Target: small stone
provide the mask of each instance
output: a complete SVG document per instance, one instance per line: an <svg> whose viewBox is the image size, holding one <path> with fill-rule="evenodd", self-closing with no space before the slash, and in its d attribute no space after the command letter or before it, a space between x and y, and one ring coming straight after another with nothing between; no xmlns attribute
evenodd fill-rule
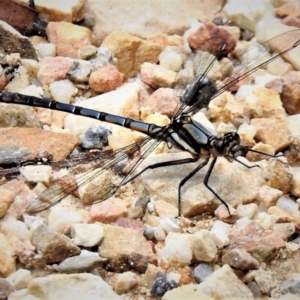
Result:
<svg viewBox="0 0 300 300"><path fill-rule="evenodd" d="M97 47L96 47L93 45L84 45L78 52L78 56L80 60L84 60L83 61L92 57L97 53Z"/></svg>
<svg viewBox="0 0 300 300"><path fill-rule="evenodd" d="M233 207L229 205L230 216L227 207L224 205L220 205L214 212L215 215L218 220L231 224L234 224L239 217L239 216L237 212Z"/></svg>
<svg viewBox="0 0 300 300"><path fill-rule="evenodd" d="M223 264L227 264L234 268L241 270L259 269L259 263L255 258L245 251L240 249L232 249L224 254L222 257L222 262Z"/></svg>
<svg viewBox="0 0 300 300"><path fill-rule="evenodd" d="M7 211L12 203L13 203L15 195L15 193L9 190L2 187L0 187L0 196L1 194L0 203L0 219L4 217L6 215Z"/></svg>
<svg viewBox="0 0 300 300"><path fill-rule="evenodd" d="M232 228L232 226L231 225L218 220L216 220L213 225L210 232L216 236L219 242L218 247L222 248L223 247L229 244L229 234Z"/></svg>
<svg viewBox="0 0 300 300"><path fill-rule="evenodd" d="M45 225L42 224L35 229L32 234L32 243L40 254L42 258L39 258L47 264L52 263L59 262L70 256L73 256L80 253L80 249L74 244L65 236L57 233L51 230Z"/></svg>
<svg viewBox="0 0 300 300"><path fill-rule="evenodd" d="M114 66L105 66L91 73L90 77L89 78L89 86L95 91L99 93L103 93L111 91L115 89L123 84L123 74L119 72L117 68Z"/></svg>
<svg viewBox="0 0 300 300"><path fill-rule="evenodd" d="M119 218L128 216L127 215L128 211L127 212L127 207L123 200L119 198L112 197L107 200L93 205L90 212L90 216L88 222L90 223L99 222L106 223L110 223L115 221Z"/></svg>
<svg viewBox="0 0 300 300"><path fill-rule="evenodd" d="M240 205L236 208L237 212L240 217L244 217L250 219L252 219L258 211L258 207L257 204L253 203L249 203L251 204Z"/></svg>
<svg viewBox="0 0 300 300"><path fill-rule="evenodd" d="M217 247L215 241L215 236L208 231L203 229L199 231L192 235L191 236L191 246L193 251L193 255L197 261L211 262L211 261L215 259L217 252Z"/></svg>
<svg viewBox="0 0 300 300"><path fill-rule="evenodd" d="M141 65L141 80L145 83L154 88L162 87L165 88L169 88L173 86L175 80L176 74L176 72L169 70L168 70L163 67L162 66L146 62Z"/></svg>
<svg viewBox="0 0 300 300"><path fill-rule="evenodd" d="M195 279L198 283L204 282L203 281L213 273L212 267L209 264L201 263L193 270L193 274Z"/></svg>
<svg viewBox="0 0 300 300"><path fill-rule="evenodd" d="M170 88L160 88L155 91L147 98L141 102L141 105L150 107L153 113L154 112L158 112L169 117L171 117L173 114L177 104L177 102L174 95L174 90Z"/></svg>
<svg viewBox="0 0 300 300"><path fill-rule="evenodd" d="M63 79L63 80L59 80L51 83L50 82L49 89L54 100L64 103L70 104L72 101L73 97L77 94L78 90L69 79Z"/></svg>
<svg viewBox="0 0 300 300"><path fill-rule="evenodd" d="M262 293L264 293L269 294L276 286L276 282L274 282L274 279L271 272L269 271L264 270L261 268L255 272L255 280L259 287Z"/></svg>
<svg viewBox="0 0 300 300"><path fill-rule="evenodd" d="M213 298L206 294L200 291L200 289L199 285L193 284L187 284L173 289L170 291L166 292L166 293L162 298L162 300L180 300L184 299L189 300L194 300L198 299L205 300L213 300L216 298Z"/></svg>
<svg viewBox="0 0 300 300"><path fill-rule="evenodd" d="M282 19L282 22L284 25L297 27L300 28L300 22L299 18L298 18L291 16L286 16L286 17Z"/></svg>
<svg viewBox="0 0 300 300"><path fill-rule="evenodd" d="M170 204L162 200L159 200L155 202L155 209L157 213L160 218L168 218L177 217L178 213L178 209Z"/></svg>
<svg viewBox="0 0 300 300"><path fill-rule="evenodd" d="M121 294L125 293L129 291L139 284L139 277L134 273L129 271L118 275L114 286L114 290L118 293L116 294Z"/></svg>
<svg viewBox="0 0 300 300"><path fill-rule="evenodd" d="M264 204L266 207L267 208L268 208L275 205L277 201L283 194L280 190L272 188L268 186L262 186L259 191L257 196L257 200Z"/></svg>
<svg viewBox="0 0 300 300"><path fill-rule="evenodd" d="M40 65L39 71L37 76L39 80L40 80L42 84L49 84L55 81L61 80L65 78L66 77L69 70L71 69L73 62L70 58L57 56L58 57L46 57L41 60Z"/></svg>
<svg viewBox="0 0 300 300"><path fill-rule="evenodd" d="M300 277L298 276L297 276L294 278L289 280L283 281L280 285L280 290L282 294L289 294L287 293L294 295L300 296Z"/></svg>
<svg viewBox="0 0 300 300"><path fill-rule="evenodd" d="M161 259L164 259L171 263L174 262L174 263L178 263L183 265L190 264L192 260L193 256L193 252L191 244L191 240L190 236L185 234L179 233L170 232L166 237L164 246L158 254Z"/></svg>
<svg viewBox="0 0 300 300"><path fill-rule="evenodd" d="M68 73L70 79L75 82L78 83L83 83L88 82L89 78L89 76L93 68L91 62L83 60L84 59L74 59L72 66Z"/></svg>
<svg viewBox="0 0 300 300"><path fill-rule="evenodd" d="M56 53L56 47L55 45L51 43L41 42L36 45L36 49L39 57L41 58L50 57L55 57Z"/></svg>
<svg viewBox="0 0 300 300"><path fill-rule="evenodd" d="M48 186L50 182L53 175L52 167L51 166L43 165L27 165L29 166L24 166L20 171L21 174L25 177L27 181L33 183L42 182Z"/></svg>
<svg viewBox="0 0 300 300"><path fill-rule="evenodd" d="M56 51L58 56L62 56L74 58L79 58L78 51L85 46L92 43L92 35L91 31L87 28L82 26L75 25L71 23L65 22L49 22L47 26L46 33L47 31L47 36L50 42L56 45ZM69 46L72 45L72 47Z"/></svg>
<svg viewBox="0 0 300 300"><path fill-rule="evenodd" d="M201 283L199 285L199 290L204 293L216 299L249 299L253 300L254 298L251 292L242 281L240 281L233 271L228 265L224 265L224 266L220 268L208 277Z"/></svg>
<svg viewBox="0 0 300 300"><path fill-rule="evenodd" d="M268 210L268 214L272 214L276 216L277 217L277 221L278 223L289 222L293 222L294 220L293 216L288 213L288 212L281 208L276 206L271 206Z"/></svg>
<svg viewBox="0 0 300 300"><path fill-rule="evenodd" d="M144 230L145 226L143 222L139 220L135 220L125 217L120 217L114 222L114 226L115 225L125 228L131 228L136 230L140 230L142 233Z"/></svg>
<svg viewBox="0 0 300 300"><path fill-rule="evenodd" d="M277 223L279 224L274 224L272 230L279 236L284 240L286 240L294 234L295 232L296 227L294 223Z"/></svg>
<svg viewBox="0 0 300 300"><path fill-rule="evenodd" d="M144 261L143 266L146 266L150 263L155 263L156 257L154 254L150 245L144 237L142 231L129 228L124 228L116 226L109 225L105 225L104 230L104 239L99 249L99 253L102 258L107 258L109 263L108 265L110 269L116 270L120 270L124 271L132 269L132 266L129 262L130 255L132 261L138 257ZM132 256L136 254L136 257Z"/></svg>
<svg viewBox="0 0 300 300"><path fill-rule="evenodd" d="M94 127L89 129L83 134L79 136L80 141L81 143L81 147L85 148L86 149L94 149L98 148L101 149L108 145L108 137L111 133L107 128L100 126L96 127Z"/></svg>
<svg viewBox="0 0 300 300"><path fill-rule="evenodd" d="M221 27L219 27L212 23L208 22L209 23L206 23L202 26L193 34L188 37L188 42L192 48L196 49L200 48L201 49L202 44L206 41L211 38L219 38L219 40L214 43L214 49L210 49L211 53L215 55L218 54L224 41L226 42L226 49L224 50L224 54L230 53L234 49L236 45L236 41L235 40L229 32L225 29Z"/></svg>
<svg viewBox="0 0 300 300"><path fill-rule="evenodd" d="M182 58L180 54L175 51L174 51L173 47L167 47L161 52L159 56L159 60L160 66L161 66L167 69L177 72L180 70L182 63Z"/></svg>
<svg viewBox="0 0 300 300"><path fill-rule="evenodd" d="M86 250L82 250L80 254L81 255L66 258L66 259L59 263L58 267L57 268L58 271L64 273L74 273L87 272L99 267L107 260L100 257L99 257L97 253L91 252Z"/></svg>
<svg viewBox="0 0 300 300"><path fill-rule="evenodd" d="M1 250L0 251L0 276L6 278L4 277L8 277L11 274L16 271L16 262L14 257L7 254Z"/></svg>
<svg viewBox="0 0 300 300"><path fill-rule="evenodd" d="M71 236L73 240L73 241L76 245L80 245L86 247L92 247L100 244L104 237L104 230L102 225L95 223L93 224L73 224L71 227Z"/></svg>
<svg viewBox="0 0 300 300"><path fill-rule="evenodd" d="M180 271L180 278L179 282L175 281L177 282L179 286L188 284L193 283L195 283L195 280L194 280L192 271L190 267L188 266L184 266Z"/></svg>
<svg viewBox="0 0 300 300"><path fill-rule="evenodd" d="M155 228L154 229L153 234L156 240L159 241L164 241L166 237L166 233L160 226Z"/></svg>
<svg viewBox="0 0 300 300"><path fill-rule="evenodd" d="M281 18L287 17L288 16L299 17L300 15L300 11L299 7L295 6L292 2L287 2L285 3L279 7L275 9L276 15Z"/></svg>
<svg viewBox="0 0 300 300"><path fill-rule="evenodd" d="M163 49L168 46L176 46L180 47L183 46L182 37L178 35L168 35L161 33L156 33L147 38L147 40L154 42L160 45L162 49Z"/></svg>
<svg viewBox="0 0 300 300"><path fill-rule="evenodd" d="M110 51L105 47L100 47L96 49L96 53L93 56L89 61L92 65L94 70L105 67L105 66L116 65L117 61L117 60L113 55L111 51Z"/></svg>
<svg viewBox="0 0 300 300"><path fill-rule="evenodd" d="M162 297L166 292L175 288L178 286L176 282L172 280L168 280L167 276L161 273L159 273L155 279L151 288L150 292L152 296L157 297Z"/></svg>
<svg viewBox="0 0 300 300"><path fill-rule="evenodd" d="M14 289L11 285L7 279L1 278L0 279L0 299L6 299L10 298L9 296L13 291L14 293Z"/></svg>
<svg viewBox="0 0 300 300"><path fill-rule="evenodd" d="M114 55L118 60L117 67L120 72L124 74L125 78L128 78L136 76L140 68L140 65L144 62L156 63L158 60L158 56L161 51L161 47L157 44L150 41L146 41L138 38L128 33L115 31L110 33L104 40L101 46L108 48Z"/></svg>
<svg viewBox="0 0 300 300"><path fill-rule="evenodd" d="M229 245L224 253L228 250L236 249L240 249L246 251L256 259L261 262L262 261L268 262L274 258L276 254L281 248L285 247L285 242L272 231L264 229L261 225L254 221L249 221L244 227L240 229L235 231L231 231Z"/></svg>
<svg viewBox="0 0 300 300"><path fill-rule="evenodd" d="M19 269L6 278L6 280L10 283L14 290L18 290L25 289L32 278L30 271L29 271L25 269Z"/></svg>
<svg viewBox="0 0 300 300"><path fill-rule="evenodd" d="M161 218L160 225L166 232L181 232L181 229L178 223L176 223L174 219L171 219L167 217L163 217L165 218Z"/></svg>
<svg viewBox="0 0 300 300"><path fill-rule="evenodd" d="M52 274L45 277L34 278L29 284L27 288L29 293L41 299L99 299L122 300L100 276L96 276L91 274L84 273L82 274Z"/></svg>

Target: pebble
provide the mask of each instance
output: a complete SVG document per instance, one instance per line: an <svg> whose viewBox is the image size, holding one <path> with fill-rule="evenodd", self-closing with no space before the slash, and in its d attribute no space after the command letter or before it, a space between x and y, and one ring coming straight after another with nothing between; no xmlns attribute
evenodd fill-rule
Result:
<svg viewBox="0 0 300 300"><path fill-rule="evenodd" d="M14 201L15 193L9 190L2 187L0 187L0 192L1 196L0 203L0 219L4 217L6 214L10 206L13 202Z"/></svg>
<svg viewBox="0 0 300 300"><path fill-rule="evenodd" d="M114 90L119 87L123 84L123 74L120 72L118 70L115 66L109 65L111 66L106 66L98 69L90 74L89 81L89 86L96 92L101 93L105 93Z"/></svg>
<svg viewBox="0 0 300 300"><path fill-rule="evenodd" d="M275 283L271 272L261 268L255 272L255 281L258 285L262 293L269 293L276 287L276 283Z"/></svg>
<svg viewBox="0 0 300 300"><path fill-rule="evenodd" d="M161 273L159 273L155 279L152 286L150 290L151 295L155 297L162 297L166 292L175 288L178 286L176 282L173 280L168 280L167 276Z"/></svg>
<svg viewBox="0 0 300 300"><path fill-rule="evenodd" d="M111 133L108 129L101 126L97 126L99 127L94 127L89 129L84 133L79 136L80 142L82 147L86 149L93 149L97 148L101 149L108 145L108 137Z"/></svg>
<svg viewBox="0 0 300 300"><path fill-rule="evenodd" d="M210 231L203 229L190 236L191 243L191 247L193 251L193 255L196 261L206 262L210 262L214 260L216 258L217 252L217 246L215 240L215 236Z"/></svg>
<svg viewBox="0 0 300 300"><path fill-rule="evenodd" d="M25 289L32 278L31 273L31 272L25 269L18 269L18 270L7 277L6 279L10 284L13 288L14 290L18 290Z"/></svg>
<svg viewBox="0 0 300 300"><path fill-rule="evenodd" d="M179 300L183 299L190 300L195 300L199 299L204 300L212 300L216 298L211 297L208 295L200 291L200 289L199 285L191 284L187 284L171 290L166 292L164 296L163 295L162 300Z"/></svg>
<svg viewBox="0 0 300 300"><path fill-rule="evenodd" d="M213 270L211 266L209 264L203 263L201 263L197 265L198 266L194 268L193 273L195 280L199 283L203 282L204 280L212 274L213 274Z"/></svg>
<svg viewBox="0 0 300 300"><path fill-rule="evenodd" d="M164 246L159 253L159 257L166 260L170 263L175 262L183 265L187 264L191 264L190 263L193 257L193 250L192 248L190 236L186 235L186 234L170 232L166 237Z"/></svg>
<svg viewBox="0 0 300 300"><path fill-rule="evenodd" d="M68 238L65 236L57 233L48 228L46 225L41 224L33 231L31 239L32 243L36 248L40 255L40 259L47 264L51 263L60 262L70 256L73 256L80 253L81 250Z"/></svg>
<svg viewBox="0 0 300 300"><path fill-rule="evenodd" d="M75 59L74 58L73 63L69 71L68 70L68 75L71 80L77 83L83 83L88 82L90 73L92 72L93 67L91 62L81 59Z"/></svg>
<svg viewBox="0 0 300 300"><path fill-rule="evenodd" d="M86 250L82 250L80 254L81 255L66 258L66 259L59 263L58 267L57 265L57 270L62 273L75 273L88 272L94 269L100 267L105 261L106 263L106 259L99 257L97 253L91 252Z"/></svg>
<svg viewBox="0 0 300 300"><path fill-rule="evenodd" d="M157 200L159 201L155 201L155 210L157 214L160 218L168 218L170 221L170 218L173 218L178 216L178 209L172 205L162 200Z"/></svg>
<svg viewBox="0 0 300 300"><path fill-rule="evenodd" d="M160 53L159 58L159 60L160 66L169 70L177 72L180 68L182 64L182 59L180 54L175 52L174 51L173 47L167 47Z"/></svg>
<svg viewBox="0 0 300 300"><path fill-rule="evenodd" d="M199 290L204 293L210 296L214 299L249 299L253 300L254 298L251 292L242 281L241 282L235 274L233 270L228 265L224 265L208 277L201 283L199 285Z"/></svg>
<svg viewBox="0 0 300 300"><path fill-rule="evenodd" d="M136 37L130 34L125 32L116 31L110 33L104 40L101 46L105 47L112 52L117 59L117 67L120 72L124 74L125 78L130 78L136 76L143 62L156 63L158 60L158 56L162 50L159 45L150 41L146 41Z"/></svg>
<svg viewBox="0 0 300 300"><path fill-rule="evenodd" d="M234 268L241 270L243 270L258 269L260 264L259 263L257 259L256 259L247 252L241 249L232 249L224 254L222 257L222 262L223 264L227 264Z"/></svg>
<svg viewBox="0 0 300 300"><path fill-rule="evenodd" d="M0 276L5 278L7 277L16 271L17 266L16 265L15 257L7 254L1 250L0 251Z"/></svg>
<svg viewBox="0 0 300 300"><path fill-rule="evenodd" d="M78 245L86 247L92 247L100 244L104 237L104 230L102 225L95 223L93 224L73 224L71 227L71 236L75 244Z"/></svg>
<svg viewBox="0 0 300 300"><path fill-rule="evenodd" d="M0 281L0 299L7 299L9 298L10 300L9 296L13 291L14 293L14 289L8 281L7 279L1 278Z"/></svg>
<svg viewBox="0 0 300 300"><path fill-rule="evenodd" d="M153 234L154 236L157 241L164 241L166 237L167 234L166 233L161 227L156 227L155 229L154 227Z"/></svg>
<svg viewBox="0 0 300 300"><path fill-rule="evenodd" d="M213 225L210 232L214 234L219 241L218 247L220 247L220 248L225 246L228 245L229 241L229 234L231 230L232 226L219 220L216 220Z"/></svg>
<svg viewBox="0 0 300 300"><path fill-rule="evenodd" d="M32 279L27 288L29 294L39 298L37 299L59 299L63 300L72 299L92 299L115 300L119 300L121 299L101 277L85 273L80 274L52 274L45 277L41 277Z"/></svg>
<svg viewBox="0 0 300 300"><path fill-rule="evenodd" d="M73 62L70 58L66 57L56 56L58 57L47 57L43 58L40 62L40 66L39 71L37 77L42 84L47 84L47 85L55 81L62 80L63 78L64 80L72 66Z"/></svg>
<svg viewBox="0 0 300 300"><path fill-rule="evenodd" d="M144 237L142 231L129 228L124 228L117 226L105 225L104 230L104 239L99 249L99 253L101 257L108 259L109 268L116 271L120 270L125 271L127 270L138 269L144 273L149 263L155 263L156 259L156 255L154 254L150 245ZM130 259L132 260L135 258L129 256L133 254L137 254L140 261L135 261L130 264Z"/></svg>
<svg viewBox="0 0 300 300"><path fill-rule="evenodd" d="M297 18L292 16L288 16L284 18L283 17L282 22L283 24L288 26L292 26L300 28L300 20Z"/></svg>
<svg viewBox="0 0 300 300"><path fill-rule="evenodd" d="M112 197L107 200L93 205L91 209L89 218L88 222L90 223L99 222L105 223L109 223L113 222L122 217L126 217L128 213L127 207L125 201L119 198ZM103 185L102 188L103 190Z"/></svg>
<svg viewBox="0 0 300 300"><path fill-rule="evenodd" d="M275 151L277 152L287 147L292 144L293 140L292 135L288 127L287 123L284 119L266 118L256 118L251 120L251 124L257 129L256 138L257 139L262 142L270 145L274 147Z"/></svg>
<svg viewBox="0 0 300 300"><path fill-rule="evenodd" d="M215 215L217 219L225 222L230 224L234 224L239 217L238 213L237 212L233 207L229 205L230 216L227 207L224 205L220 205L214 212Z"/></svg>
<svg viewBox="0 0 300 300"><path fill-rule="evenodd" d="M129 291L138 285L140 281L139 277L134 273L129 271L127 272L125 272L118 275L114 287L115 292L120 295Z"/></svg>
<svg viewBox="0 0 300 300"><path fill-rule="evenodd" d="M162 217L160 221L160 226L167 232L180 232L181 230L180 226L174 221L176 220L166 217Z"/></svg>
<svg viewBox="0 0 300 300"><path fill-rule="evenodd" d="M59 80L51 83L50 82L49 89L54 100L64 103L70 104L72 101L73 97L77 94L78 90L69 79L63 79L63 80Z"/></svg>
<svg viewBox="0 0 300 300"><path fill-rule="evenodd" d="M46 31L48 39L50 42L56 45L56 52L58 56L61 56L73 58L78 58L78 51L85 46L91 44L92 40L92 32L88 28L81 26L61 21L63 22L50 22L48 23ZM72 45L72 47L69 46Z"/></svg>
<svg viewBox="0 0 300 300"><path fill-rule="evenodd" d="M43 59L43 58L48 57L55 57L56 53L56 47L55 45L51 43L50 43L43 42L39 43L35 46L39 57Z"/></svg>
<svg viewBox="0 0 300 300"><path fill-rule="evenodd" d="M258 207L257 204L253 203L249 203L251 204L239 205L236 210L239 216L242 217L250 219L252 219L258 211Z"/></svg>
<svg viewBox="0 0 300 300"><path fill-rule="evenodd" d="M275 205L278 199L283 195L282 191L278 190L279 189L272 188L268 186L262 186L259 191L257 196L257 200L261 203L263 203L266 208L268 208Z"/></svg>
<svg viewBox="0 0 300 300"><path fill-rule="evenodd" d="M300 296L300 277L298 276L295 277L295 278L284 281L280 284L280 291L282 295L289 294Z"/></svg>
<svg viewBox="0 0 300 300"><path fill-rule="evenodd" d="M281 223L277 224L274 224L272 228L273 231L284 240L286 240L290 237L295 233L296 225L293 223Z"/></svg>
<svg viewBox="0 0 300 300"><path fill-rule="evenodd" d="M151 108L152 112L157 112L167 116L170 117L172 116L176 107L177 103L177 102L175 98L174 90L170 88L160 88L155 91L148 97L147 98L142 100L141 103L143 106L147 106Z"/></svg>
<svg viewBox="0 0 300 300"><path fill-rule="evenodd" d="M100 47L95 49L96 50L93 54L91 53L89 61L92 65L94 70L110 65L115 65L117 62L117 60L109 50L105 47Z"/></svg>

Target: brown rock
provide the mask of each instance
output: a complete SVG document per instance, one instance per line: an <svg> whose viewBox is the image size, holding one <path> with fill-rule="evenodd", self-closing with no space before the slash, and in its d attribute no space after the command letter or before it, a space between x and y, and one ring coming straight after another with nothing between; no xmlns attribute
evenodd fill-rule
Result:
<svg viewBox="0 0 300 300"><path fill-rule="evenodd" d="M146 39L148 40L158 44L163 49L167 46L176 46L180 47L183 46L182 36L176 35L169 36L165 34L161 33L157 33L153 35L152 35Z"/></svg>
<svg viewBox="0 0 300 300"><path fill-rule="evenodd" d="M236 210L230 204L229 207L230 214L229 216L228 210L225 205L220 205L214 212L215 215L218 220L231 224L234 224L239 217L239 216Z"/></svg>
<svg viewBox="0 0 300 300"><path fill-rule="evenodd" d="M196 49L200 49L207 50L204 45L205 41L210 40L208 39L215 38L209 43L214 45L214 49L210 49L210 53L214 55L218 54L225 41L226 47L222 53L227 54L233 51L236 45L236 41L232 36L227 30L212 23L206 23L201 27L193 34L188 37L188 42L192 48Z"/></svg>
<svg viewBox="0 0 300 300"><path fill-rule="evenodd" d="M232 231L229 236L230 240L227 250L239 249L247 251L250 254L256 259L261 262L262 261L267 262L272 260L281 248L285 247L285 242L279 237L270 230L266 230L260 225L254 221L249 223L244 227L236 231Z"/></svg>
<svg viewBox="0 0 300 300"><path fill-rule="evenodd" d="M288 16L282 19L282 23L288 26L290 26L299 27L300 29L300 19L293 16Z"/></svg>
<svg viewBox="0 0 300 300"><path fill-rule="evenodd" d="M15 193L7 189L3 188L3 186L1 186L0 189L0 196L1 194L0 201L0 219L5 216L6 213L11 204L14 200L15 197Z"/></svg>
<svg viewBox="0 0 300 300"><path fill-rule="evenodd" d="M122 270L123 271L133 269L130 263L134 262L136 268L141 271L145 271L145 267L150 263L156 263L156 257L152 251L151 247L144 237L141 231L129 228L123 228L118 226L106 225L104 231L105 232L104 239L99 249L99 253L101 257L108 259L108 263L107 268L113 270L118 271Z"/></svg>
<svg viewBox="0 0 300 300"><path fill-rule="evenodd" d="M66 258L72 256L79 254L81 252L80 248L75 245L70 239L63 235L55 232L49 229L46 225L42 224L33 231L31 240L33 245L35 246L41 257L37 260L47 263L45 264L51 263L60 262Z"/></svg>
<svg viewBox="0 0 300 300"><path fill-rule="evenodd" d="M264 180L264 184L275 189L277 189L284 193L288 193L292 190L293 180L293 175L291 169L288 164L287 164L283 162L278 159L273 159L268 161L268 163L267 167L263 169L262 176Z"/></svg>
<svg viewBox="0 0 300 300"><path fill-rule="evenodd" d="M8 299L8 297L14 290L13 286L6 280L6 279L2 278L0 280L0 298L1 300L4 299Z"/></svg>
<svg viewBox="0 0 300 300"><path fill-rule="evenodd" d="M181 274L180 280L178 284L180 286L181 286L192 283L196 283L196 282L193 275L191 268L188 266L184 266L180 271L180 276Z"/></svg>
<svg viewBox="0 0 300 300"><path fill-rule="evenodd" d="M159 89L152 93L148 98L144 99L141 103L142 106L146 106L150 107L153 112L158 112L162 114L169 116L167 117L172 117L177 104L177 102L174 95L174 90L170 88L159 88Z"/></svg>
<svg viewBox="0 0 300 300"><path fill-rule="evenodd" d="M0 250L0 276L2 277L6 277L10 275L12 273L16 271L16 265L15 258L11 256Z"/></svg>
<svg viewBox="0 0 300 300"><path fill-rule="evenodd" d="M58 57L46 57L41 60L40 65L39 71L37 76L40 81L44 84L49 84L55 81L57 81L65 78L73 63L73 62L70 58L57 56Z"/></svg>
<svg viewBox="0 0 300 300"><path fill-rule="evenodd" d="M284 107L286 111L290 114L296 114L300 113L300 83L299 85L300 79L300 72L296 71L291 71L282 76L283 84L283 90L281 95L281 99Z"/></svg>
<svg viewBox="0 0 300 300"><path fill-rule="evenodd" d="M154 88L161 87L172 87L174 83L176 75L176 72L169 70L168 70L161 66L154 64L146 62L141 65L141 80L145 83Z"/></svg>
<svg viewBox="0 0 300 300"><path fill-rule="evenodd" d="M278 223L293 222L294 220L293 216L288 213L288 212L281 208L276 206L271 206L268 210L268 214L272 214L276 216L277 217L277 221Z"/></svg>
<svg viewBox="0 0 300 300"><path fill-rule="evenodd" d="M276 15L281 18L283 18L289 16L297 17L300 16L300 12L299 8L295 6L292 2L286 2L281 6L275 9Z"/></svg>
<svg viewBox="0 0 300 300"><path fill-rule="evenodd" d="M78 54L80 49L87 45L91 44L92 35L91 31L87 28L82 26L75 25L71 23L65 22L49 22L46 31L48 38L50 42L56 45L56 49L57 55L69 57L74 58L79 58Z"/></svg>
<svg viewBox="0 0 300 300"><path fill-rule="evenodd" d="M24 156L22 157L27 159L37 157L42 153L49 153L53 156L53 160L60 160L65 159L70 152L76 147L78 143L78 139L73 134L65 133L57 133L49 131L44 131L40 129L34 128L0 128L0 143L2 148L5 149L5 153L9 153L13 156L14 152L18 157L22 155ZM0 151L0 157L2 156Z"/></svg>
<svg viewBox="0 0 300 300"><path fill-rule="evenodd" d="M255 137L255 139L266 144L272 145L276 152L277 152L287 147L293 143L293 138L291 133L288 127L287 121L285 119L265 118L256 118L251 120L251 124L254 125L257 130Z"/></svg>
<svg viewBox="0 0 300 300"><path fill-rule="evenodd" d="M114 55L118 59L117 68L124 74L125 78L128 78L136 76L140 68L140 65L144 62L151 62L156 63L158 60L158 56L161 51L161 47L157 44L150 41L146 41L124 32L113 32L107 36L103 42L101 46L108 48Z"/></svg>
<svg viewBox="0 0 300 300"><path fill-rule="evenodd" d="M99 69L91 73L90 77L89 78L89 84L92 89L97 92L102 93L111 91L115 89L123 84L123 74L119 72L117 68L116 67L111 65L112 66L107 66Z"/></svg>
<svg viewBox="0 0 300 300"><path fill-rule="evenodd" d="M257 269L259 268L259 263L257 259L256 259L247 252L241 249L231 249L233 250L225 251L225 253L222 257L222 263L230 265L232 267L236 268L240 270L244 270Z"/></svg>
<svg viewBox="0 0 300 300"><path fill-rule="evenodd" d="M91 209L90 216L88 221L89 223L100 222L105 223L109 223L113 222L122 217L128 216L127 215L127 209L126 205L123 200L119 198L112 197L107 200L93 205Z"/></svg>

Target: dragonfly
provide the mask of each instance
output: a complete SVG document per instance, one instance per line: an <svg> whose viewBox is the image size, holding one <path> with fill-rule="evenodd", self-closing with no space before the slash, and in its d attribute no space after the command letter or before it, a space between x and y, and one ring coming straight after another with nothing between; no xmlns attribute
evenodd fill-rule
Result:
<svg viewBox="0 0 300 300"><path fill-rule="evenodd" d="M240 135L235 131L226 133L221 136L216 136L206 127L192 118L194 114L203 108L207 108L210 101L226 91L230 91L239 82L260 68L262 68L272 61L286 54L291 50L299 46L300 42L300 29L295 29L277 36L263 43L252 46L245 52L235 57L235 61L239 63L224 81L217 82L212 79L219 72L223 73L232 66L232 61L226 64L212 74L213 66L223 55L226 50L226 42L219 37L213 37L204 42L201 47L190 54L183 64L176 77L174 91L174 95L178 103L169 124L165 126L160 126L103 112L46 99L14 93L4 91L0 92L0 102L41 107L87 117L125 127L145 134L145 137L137 142L112 152L94 160L94 165L91 170L79 176L76 181L65 183L68 175L62 177L62 180L58 180L38 196L27 208L26 213L36 213L55 205L67 196L94 179L111 169L121 169L126 166L126 171L118 172L122 179L119 183L103 190L98 196L96 203L107 199L111 196L122 186L130 182L149 169L154 169L169 166L199 162L196 168L184 177L180 182L178 188L178 215L181 216L182 208L181 190L185 183L204 167L209 164L203 183L227 209L230 216L229 206L209 185L209 180L219 156L234 160L248 168L252 168L238 159L239 156L243 156L250 151L268 156L273 156L242 145ZM161 162L153 164L134 174L137 168L156 147L162 142L166 142L170 146L190 153L191 157L177 160ZM132 162L128 168L128 161ZM215 45L220 45L217 49Z"/></svg>

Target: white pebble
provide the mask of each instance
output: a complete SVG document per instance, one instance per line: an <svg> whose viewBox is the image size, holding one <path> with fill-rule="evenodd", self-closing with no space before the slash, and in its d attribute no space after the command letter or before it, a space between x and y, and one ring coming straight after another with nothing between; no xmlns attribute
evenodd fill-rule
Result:
<svg viewBox="0 0 300 300"><path fill-rule="evenodd" d="M242 205L238 205L237 209L236 209L239 216L241 217L245 217L249 219L252 219L257 212L258 212L258 208L257 204L253 203L249 203L251 204Z"/></svg>
<svg viewBox="0 0 300 300"><path fill-rule="evenodd" d="M25 166L20 169L21 174L26 178L28 182L34 182L32 183L42 182L46 184L49 184L53 174L51 166L43 165L27 165L29 166Z"/></svg>
<svg viewBox="0 0 300 300"><path fill-rule="evenodd" d="M56 53L56 48L55 44L49 43L39 43L36 47L38 54L38 55L40 58L49 57L55 57Z"/></svg>
<svg viewBox="0 0 300 300"><path fill-rule="evenodd" d="M240 135L245 134L250 137L254 138L255 134L256 134L257 130L254 126L246 123L244 123L239 127L238 132Z"/></svg>
<svg viewBox="0 0 300 300"><path fill-rule="evenodd" d="M165 240L166 236L166 233L160 226L155 228L154 229L153 233L156 240L159 241Z"/></svg>
<svg viewBox="0 0 300 300"><path fill-rule="evenodd" d="M292 200L288 197L287 196L283 196L278 199L276 206L281 208L293 215L295 215L298 211L298 204Z"/></svg>
<svg viewBox="0 0 300 300"><path fill-rule="evenodd" d="M219 239L222 244L223 245L217 245L218 247L222 247L228 244L229 242L229 234L232 228L232 226L231 225L226 223L219 220L216 220L213 225L210 232L212 233Z"/></svg>
<svg viewBox="0 0 300 300"><path fill-rule="evenodd" d="M31 275L30 271L23 269L18 269L18 270L7 277L6 280L13 286L14 290L19 290L27 287L27 286L31 279Z"/></svg>
<svg viewBox="0 0 300 300"><path fill-rule="evenodd" d="M148 202L147 207L148 211L150 212L154 212L155 208L155 203L152 199Z"/></svg>
<svg viewBox="0 0 300 300"><path fill-rule="evenodd" d="M174 222L174 221L167 217L163 218L162 218L160 222L160 225L164 231L169 232L180 232L181 230L179 225Z"/></svg>
<svg viewBox="0 0 300 300"><path fill-rule="evenodd" d="M179 71L180 68L182 64L182 60L181 55L168 47L167 46L159 56L159 58L160 66L161 66L169 70L175 71L175 72Z"/></svg>
<svg viewBox="0 0 300 300"><path fill-rule="evenodd" d="M260 225L266 229L270 229L275 224L277 220L277 216L273 215L269 215L269 214L264 212L260 212L255 216L255 220L258 220Z"/></svg>
<svg viewBox="0 0 300 300"><path fill-rule="evenodd" d="M63 80L55 81L49 85L49 89L54 99L55 100L63 103L67 103L67 104L71 103L71 99L77 94L78 90L73 84L71 81L65 79Z"/></svg>
<svg viewBox="0 0 300 300"><path fill-rule="evenodd" d="M104 236L104 231L103 227L99 224L73 224L71 227L71 237L73 238L73 242L77 245L80 245L86 247L90 247L94 246L99 245Z"/></svg>
<svg viewBox="0 0 300 300"><path fill-rule="evenodd" d="M182 275L176 272L171 272L167 274L167 278L170 282L172 280L174 281L178 284L180 280L181 276Z"/></svg>

